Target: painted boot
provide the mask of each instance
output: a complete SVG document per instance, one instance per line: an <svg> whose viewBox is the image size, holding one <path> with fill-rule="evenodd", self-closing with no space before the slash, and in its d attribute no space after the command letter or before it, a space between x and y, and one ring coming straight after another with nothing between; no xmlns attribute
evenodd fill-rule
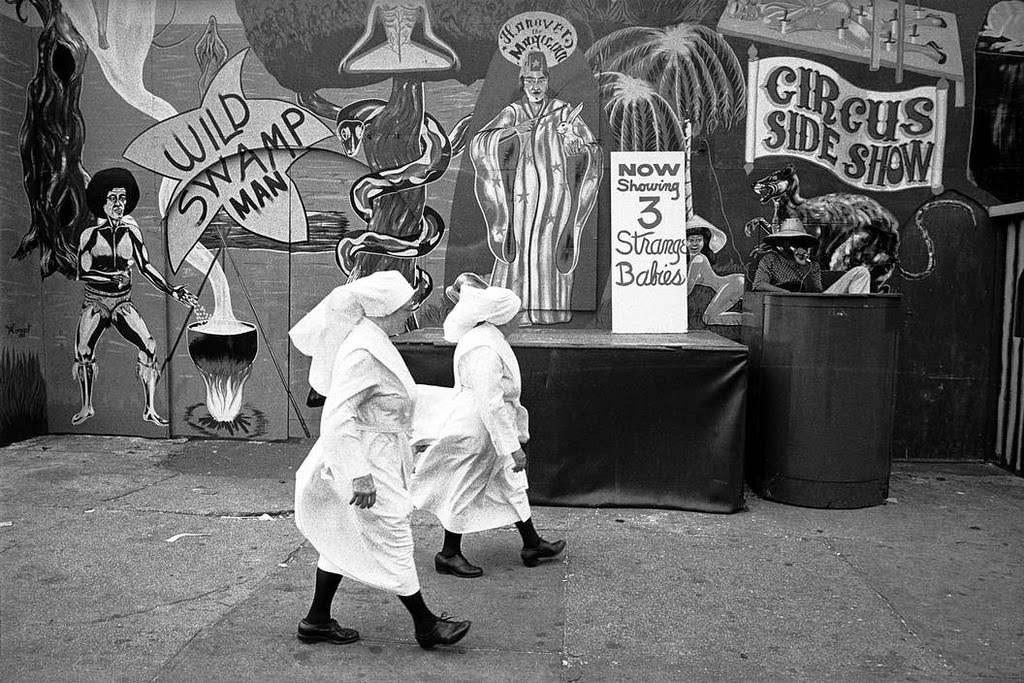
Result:
<svg viewBox="0 0 1024 683"><path fill-rule="evenodd" d="M155 409L156 388L160 375L158 360L154 357L151 361L138 360L137 373L144 388L146 405L145 410L142 416L143 419L159 426L165 426L169 424L167 420L158 415Z"/></svg>
<svg viewBox="0 0 1024 683"><path fill-rule="evenodd" d="M71 418L72 425L80 425L90 418L94 416L94 409L92 403L92 393L96 371L94 362L86 361L75 361L72 370L73 377L79 382L82 406L81 410Z"/></svg>

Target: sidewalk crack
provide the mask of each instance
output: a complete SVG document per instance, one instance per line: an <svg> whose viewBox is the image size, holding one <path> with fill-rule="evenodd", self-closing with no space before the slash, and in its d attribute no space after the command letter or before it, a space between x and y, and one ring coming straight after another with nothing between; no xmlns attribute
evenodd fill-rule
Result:
<svg viewBox="0 0 1024 683"><path fill-rule="evenodd" d="M156 683L162 676L169 663L173 662L178 656L188 648L191 644L203 631L204 627L200 627L183 643L173 655L162 663L159 669L153 677L151 678L149 683Z"/></svg>
<svg viewBox="0 0 1024 683"><path fill-rule="evenodd" d="M227 610L211 623L205 623L196 630L171 656L166 658L159 666L157 671L148 683L157 683L164 675L188 650L191 644L205 631L216 628L227 619L232 607L239 603L236 602ZM213 590L191 599L202 597L248 583L253 584L253 593L258 586L272 576L274 569L270 569L260 576L231 584L225 587ZM289 553L287 561L296 555L305 544L301 543L296 549ZM174 602L184 602L184 600Z"/></svg>
<svg viewBox="0 0 1024 683"><path fill-rule="evenodd" d="M120 499L151 487L165 482L181 475L180 473L175 473L171 475L156 481L150 482L140 487L109 498L100 498L101 502L108 503Z"/></svg>
<svg viewBox="0 0 1024 683"><path fill-rule="evenodd" d="M99 624L149 613L161 608L173 606L202 599L211 595L224 592L238 586L248 583L248 581L242 581L231 584L212 589L196 595L190 596L167 602L154 605L144 609L112 615L95 620L87 623L94 624Z"/></svg>
<svg viewBox="0 0 1024 683"><path fill-rule="evenodd" d="M568 612L570 584L573 576L571 569L571 556L567 551L563 557L564 573L562 583L563 590L562 595L562 646L559 654L561 662L559 676L562 683L573 683L581 679L584 674L582 662L582 654L574 654L569 651L568 636L569 616ZM577 667L572 673L570 678L568 668L573 665Z"/></svg>
<svg viewBox="0 0 1024 683"><path fill-rule="evenodd" d="M306 542L302 542L283 559L279 564L279 566L282 564L290 566L291 562L296 558L306 545Z"/></svg>
<svg viewBox="0 0 1024 683"><path fill-rule="evenodd" d="M953 667L945 658L940 650L928 643L910 624L899 611L893 602L868 581L863 573L828 538L818 538L820 542L826 549L834 554L836 558L847 566L880 601L884 603L891 615L898 620L904 630L918 642L922 648L934 655L941 664L948 670L952 671Z"/></svg>

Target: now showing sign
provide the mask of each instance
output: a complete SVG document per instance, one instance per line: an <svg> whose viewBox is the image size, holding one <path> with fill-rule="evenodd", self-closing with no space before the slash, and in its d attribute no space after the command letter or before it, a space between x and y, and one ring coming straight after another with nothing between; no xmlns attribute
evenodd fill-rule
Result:
<svg viewBox="0 0 1024 683"><path fill-rule="evenodd" d="M687 303L686 194L685 190L686 154L681 152L612 152L611 238L612 328L613 333L678 333L687 331Z"/></svg>

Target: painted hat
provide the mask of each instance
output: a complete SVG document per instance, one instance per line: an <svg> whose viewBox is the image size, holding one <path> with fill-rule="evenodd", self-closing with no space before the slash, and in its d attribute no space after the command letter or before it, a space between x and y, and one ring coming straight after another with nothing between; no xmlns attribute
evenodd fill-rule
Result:
<svg viewBox="0 0 1024 683"><path fill-rule="evenodd" d="M727 238L724 232L699 215L694 213L686 222L686 232L688 237L691 234L702 234L707 245L713 253L718 253L726 244Z"/></svg>
<svg viewBox="0 0 1024 683"><path fill-rule="evenodd" d="M481 289L486 289L489 285L485 279L475 273L469 272L464 272L458 276L454 282L445 289L446 297L452 302L457 304L459 300L462 288L467 287L473 287Z"/></svg>
<svg viewBox="0 0 1024 683"><path fill-rule="evenodd" d="M808 247L816 247L818 244L818 239L808 233L799 218L791 217L783 220L775 229L772 233L764 237L764 241L771 243L784 240L792 240L796 243Z"/></svg>
<svg viewBox="0 0 1024 683"><path fill-rule="evenodd" d="M547 77L548 73L548 66L545 54L541 51L529 51L524 57L521 64L520 77L524 77L530 73L540 73Z"/></svg>

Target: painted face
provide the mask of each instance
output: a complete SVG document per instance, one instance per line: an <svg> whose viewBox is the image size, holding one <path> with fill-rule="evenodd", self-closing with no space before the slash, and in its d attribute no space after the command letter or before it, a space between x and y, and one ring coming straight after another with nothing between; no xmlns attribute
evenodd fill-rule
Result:
<svg viewBox="0 0 1024 683"><path fill-rule="evenodd" d="M108 191L104 205L104 211L108 219L113 222L117 222L124 216L127 197L127 193L125 188L113 188Z"/></svg>
<svg viewBox="0 0 1024 683"><path fill-rule="evenodd" d="M700 254L704 246L704 239L703 235L691 235L686 237L687 252L692 256Z"/></svg>
<svg viewBox="0 0 1024 683"><path fill-rule="evenodd" d="M799 265L804 266L810 263L810 250L805 246L791 246L790 248L793 255L794 259Z"/></svg>
<svg viewBox="0 0 1024 683"><path fill-rule="evenodd" d="M361 121L345 119L339 122L336 128L336 134L341 142L344 154L348 156L356 156L359 152L364 131L364 125Z"/></svg>
<svg viewBox="0 0 1024 683"><path fill-rule="evenodd" d="M531 103L539 103L544 101L546 97L549 80L547 76L540 72L532 72L521 78L524 92Z"/></svg>

